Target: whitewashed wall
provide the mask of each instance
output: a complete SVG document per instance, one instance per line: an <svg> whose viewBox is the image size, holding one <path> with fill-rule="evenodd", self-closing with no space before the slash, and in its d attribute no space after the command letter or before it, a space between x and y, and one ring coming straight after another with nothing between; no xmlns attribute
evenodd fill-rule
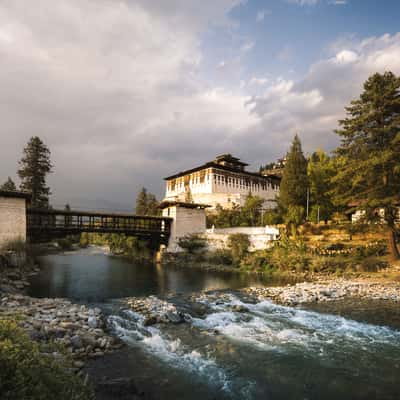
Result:
<svg viewBox="0 0 400 400"><path fill-rule="evenodd" d="M267 226L265 227L239 227L220 229L207 229L203 236L204 236L207 241L209 250L225 249L228 248L229 235L240 233L248 235L250 243L249 251L263 250L270 247L279 236L279 231L276 227Z"/></svg>
<svg viewBox="0 0 400 400"><path fill-rule="evenodd" d="M20 239L24 241L26 240L26 199L20 198L4 197L0 196L0 248L9 241Z"/></svg>

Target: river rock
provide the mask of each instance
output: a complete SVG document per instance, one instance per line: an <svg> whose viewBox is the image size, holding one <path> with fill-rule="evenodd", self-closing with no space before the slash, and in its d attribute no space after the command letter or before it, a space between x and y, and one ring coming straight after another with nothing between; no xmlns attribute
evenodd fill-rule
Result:
<svg viewBox="0 0 400 400"><path fill-rule="evenodd" d="M89 316L87 323L89 327L95 329L93 328L97 328L98 324L97 318L94 316Z"/></svg>

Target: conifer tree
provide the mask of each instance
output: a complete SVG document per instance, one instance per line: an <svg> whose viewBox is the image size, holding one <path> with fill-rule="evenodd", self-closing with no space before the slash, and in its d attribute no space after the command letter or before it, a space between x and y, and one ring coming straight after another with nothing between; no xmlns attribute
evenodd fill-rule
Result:
<svg viewBox="0 0 400 400"><path fill-rule="evenodd" d="M51 192L49 188L46 184L46 178L47 174L51 173L53 167L50 160L50 151L46 145L42 141L39 137L35 136L30 139L23 151L23 156L19 163L20 167L18 174L21 180L20 189L31 193L32 197L32 207L49 207L49 196Z"/></svg>
<svg viewBox="0 0 400 400"><path fill-rule="evenodd" d="M310 192L311 215L310 218L315 222L322 220L327 221L331 216L334 210L334 206L332 200L332 193L331 195L332 184L331 180L335 173L335 168L334 163L328 155L323 150L318 150L312 154L308 162L308 173Z"/></svg>
<svg viewBox="0 0 400 400"><path fill-rule="evenodd" d="M8 177L7 181L2 185L0 186L0 190L7 191L15 191L17 190L16 186L14 182L11 178L12 177Z"/></svg>
<svg viewBox="0 0 400 400"><path fill-rule="evenodd" d="M143 187L137 196L136 200L136 204L135 213L138 215L156 215L160 213L158 207L159 203L156 198L154 194L148 193L147 189Z"/></svg>
<svg viewBox="0 0 400 400"><path fill-rule="evenodd" d="M135 213L138 215L146 215L147 211L147 189L144 187L143 187L137 196L136 200L136 204Z"/></svg>
<svg viewBox="0 0 400 400"><path fill-rule="evenodd" d="M399 254L396 244L396 235L395 222L400 196L400 79L391 72L387 72L383 74L375 73L364 83L364 90L358 99L353 101L346 109L347 117L339 122L341 128L335 132L341 136L341 144L336 151L337 155L341 160L341 166L333 180L337 200L346 205L357 203L367 211L366 216L373 215L377 209L384 209L384 218L388 228L391 255L393 259L399 259Z"/></svg>
<svg viewBox="0 0 400 400"><path fill-rule="evenodd" d="M295 136L290 149L287 155L287 161L284 169L280 187L280 192L278 202L282 212L285 215L290 207L306 207L308 182L307 171L307 161L303 153L301 143L299 138L296 134Z"/></svg>

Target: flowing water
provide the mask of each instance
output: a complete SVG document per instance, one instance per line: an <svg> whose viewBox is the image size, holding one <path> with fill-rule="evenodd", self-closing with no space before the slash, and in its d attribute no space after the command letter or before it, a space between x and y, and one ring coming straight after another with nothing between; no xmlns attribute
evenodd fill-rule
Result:
<svg viewBox="0 0 400 400"><path fill-rule="evenodd" d="M133 265L125 260L107 256L93 249L57 255L42 257L43 272L32 280L31 295L67 297L83 302L100 304L107 313L110 328L128 344L122 364L117 369L152 388L155 398L166 399L400 399L400 331L393 327L369 323L319 311L280 306L269 301L255 302L243 297L236 289L246 286L268 284L260 279L232 274L220 274L190 269L165 269L150 265ZM144 315L129 308L124 298L151 295L164 299L187 314L187 322L179 324L160 324L145 326ZM206 311L200 316L193 304L203 305ZM201 294L202 290L214 290L210 295Z"/></svg>

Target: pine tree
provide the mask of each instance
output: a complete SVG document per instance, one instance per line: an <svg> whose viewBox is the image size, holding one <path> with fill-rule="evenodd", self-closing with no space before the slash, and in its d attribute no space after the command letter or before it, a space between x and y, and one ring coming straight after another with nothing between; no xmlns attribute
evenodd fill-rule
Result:
<svg viewBox="0 0 400 400"><path fill-rule="evenodd" d="M308 173L310 192L311 213L310 218L315 222L322 220L327 221L331 216L334 210L331 191L332 187L332 178L335 174L335 168L334 163L328 155L323 150L318 150L312 154L308 162Z"/></svg>
<svg viewBox="0 0 400 400"><path fill-rule="evenodd" d="M306 207L307 199L308 177L307 176L307 161L303 153L301 143L299 138L296 134L295 136L290 149L287 155L287 161L284 169L280 187L280 192L278 202L282 212L285 215L290 207Z"/></svg>
<svg viewBox="0 0 400 400"><path fill-rule="evenodd" d="M159 215L159 208L158 210L159 203L156 198L154 194L148 193L147 189L143 187L137 196L136 202L136 206L135 211L136 215Z"/></svg>
<svg viewBox="0 0 400 400"><path fill-rule="evenodd" d="M336 152L342 164L333 180L337 200L343 204L358 203L367 211L366 215L373 215L375 210L384 209L384 218L388 228L391 255L393 259L399 259L399 254L396 244L396 235L395 222L400 193L400 78L388 71L383 74L375 73L364 83L364 90L358 99L351 102L350 106L346 107L347 117L339 122L341 128L335 132L342 137L341 143Z"/></svg>
<svg viewBox="0 0 400 400"><path fill-rule="evenodd" d="M147 189L143 187L137 196L136 200L136 204L135 213L138 215L146 215L147 211Z"/></svg>
<svg viewBox="0 0 400 400"><path fill-rule="evenodd" d="M49 188L46 184L46 175L52 172L53 167L50 160L50 151L38 136L31 138L28 143L23 152L23 157L19 163L20 167L18 174L21 180L20 190L31 192L32 196L32 207L49 207L49 196L51 193Z"/></svg>
<svg viewBox="0 0 400 400"><path fill-rule="evenodd" d="M9 177L8 177L7 181L2 185L0 186L0 190L5 191L16 191L17 189L15 184L13 180Z"/></svg>

